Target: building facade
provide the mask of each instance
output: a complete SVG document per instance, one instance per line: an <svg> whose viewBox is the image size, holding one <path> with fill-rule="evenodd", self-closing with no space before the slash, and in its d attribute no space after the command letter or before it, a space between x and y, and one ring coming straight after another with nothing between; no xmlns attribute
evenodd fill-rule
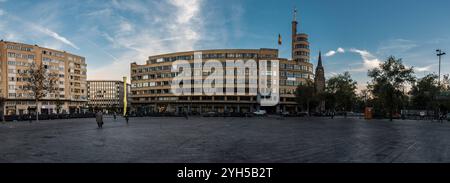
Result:
<svg viewBox="0 0 450 183"><path fill-rule="evenodd" d="M3 111L5 115L16 115L27 114L31 112L38 112L42 114L63 113L80 113L87 103L86 72L86 62L84 57L76 55L63 51L40 47L36 45L32 45L5 41L0 42L0 87L0 94L5 99L5 103ZM47 71L58 75L57 87L58 89L56 92L49 94L38 103L38 107L36 110L36 104L34 98L29 96L24 88L26 84L20 73L29 69L32 64L40 64L43 63Z"/></svg>
<svg viewBox="0 0 450 183"><path fill-rule="evenodd" d="M124 94L125 90L125 86L123 81L94 80L87 80L88 102L88 106L91 111L101 110L106 113L115 112L119 113L123 112L124 98L126 97L128 103L130 88L131 84L125 84L127 85L126 89L127 95Z"/></svg>
<svg viewBox="0 0 450 183"><path fill-rule="evenodd" d="M294 113L299 110L296 100L295 92L298 85L305 83L308 80L312 81L314 79L313 70L313 66L309 61L309 48L308 35L303 33L297 34L297 25L295 14L292 24L292 59L279 58L277 49L236 49L204 50L174 53L152 56L142 65L131 63L131 102L138 113L165 112L176 112L185 111L202 113L211 111L220 112L252 112L262 108L271 113L285 111ZM174 95L171 91L171 83L173 79L178 73L171 73L172 63L178 60L184 60L194 65L194 56L196 52L201 52L202 65L211 58L220 62L225 69L226 60L255 60L259 69L261 60L279 60L279 88L280 100L277 106L269 107L263 107L258 103L260 95L247 93L242 95L219 95L209 96L204 94L198 95L184 95L180 96ZM248 91L248 85L242 86L235 85L230 89L236 91L238 87L244 87ZM211 73L199 73L204 80ZM197 85L193 84L191 90L196 90ZM196 75L195 69L191 75ZM236 72L234 76L236 79Z"/></svg>
<svg viewBox="0 0 450 183"><path fill-rule="evenodd" d="M260 109L257 94L252 95L248 93L241 95L217 95L209 96L204 94L200 95L188 95L176 96L171 91L171 87L172 81L177 74L171 72L173 62L177 60L187 60L192 66L194 63L194 52L202 52L202 66L209 59L213 59L219 61L225 69L225 61L233 59L246 60L251 59L256 61L259 67L260 60L278 60L280 69L280 104L272 108L264 109L274 112L283 110L294 112L298 110L295 98L295 90L298 85L304 83L308 79L313 79L312 68L312 64L304 62L296 62L278 57L278 50L272 49L230 49L228 50L206 50L187 52L174 53L149 57L147 63L143 65L139 65L135 63L131 63L131 90L132 94L131 101L138 112L144 113L161 112L175 112L186 111L202 113L211 111L220 112L251 112ZM231 90L235 91L240 87L246 87L245 90L248 91L248 85L238 87L236 83ZM204 72L198 74L202 75L202 79L206 79L210 73ZM192 90L203 86L192 85ZM236 71L233 76L226 75L225 77L232 77L236 78ZM194 76L196 71L192 70Z"/></svg>

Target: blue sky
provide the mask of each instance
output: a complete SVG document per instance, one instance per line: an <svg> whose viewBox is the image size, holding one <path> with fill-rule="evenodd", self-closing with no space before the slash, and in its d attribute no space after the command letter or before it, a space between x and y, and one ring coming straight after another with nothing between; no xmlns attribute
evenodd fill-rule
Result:
<svg viewBox="0 0 450 183"><path fill-rule="evenodd" d="M403 58L405 64L416 68L416 74L421 77L428 73L437 72L437 59L434 49L439 48L450 52L450 1L446 0L286 0L154 0L145 1L131 0L122 1L90 0L40 1L34 0L26 1L0 0L0 39L29 43L68 51L87 57L88 67L88 79L120 79L125 75L129 75L129 63L133 62L144 63L147 57L155 54L198 49L233 48L277 48L277 34L282 34L284 44L280 48L281 57L290 58L290 36L293 6L298 7L299 30L310 35L312 57L311 61L316 65L319 49L325 55L324 60L327 77L349 70L362 87L368 81L366 70L374 67L390 55ZM445 75L450 72L450 57L444 57L442 71Z"/></svg>

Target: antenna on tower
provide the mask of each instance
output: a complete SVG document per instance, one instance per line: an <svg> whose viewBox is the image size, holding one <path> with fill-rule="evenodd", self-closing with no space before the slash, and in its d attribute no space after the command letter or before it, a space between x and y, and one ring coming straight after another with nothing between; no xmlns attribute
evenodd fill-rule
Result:
<svg viewBox="0 0 450 183"><path fill-rule="evenodd" d="M295 5L294 6L294 14L293 21L298 21L296 20L297 14L297 9Z"/></svg>

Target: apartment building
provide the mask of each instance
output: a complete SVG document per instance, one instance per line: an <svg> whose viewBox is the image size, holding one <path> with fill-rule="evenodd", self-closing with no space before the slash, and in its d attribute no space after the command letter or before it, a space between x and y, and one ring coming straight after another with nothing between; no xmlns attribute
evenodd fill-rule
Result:
<svg viewBox="0 0 450 183"><path fill-rule="evenodd" d="M87 103L86 62L85 58L74 54L59 50L21 43L12 42L0 40L0 96L4 98L5 102L3 110L5 115L18 115L38 112L42 114L63 113L80 113L85 108ZM57 84L59 89L55 92L49 94L39 102L37 109L34 97L30 96L24 87L26 84L20 73L29 69L31 64L42 64L49 72L57 74L58 78Z"/></svg>

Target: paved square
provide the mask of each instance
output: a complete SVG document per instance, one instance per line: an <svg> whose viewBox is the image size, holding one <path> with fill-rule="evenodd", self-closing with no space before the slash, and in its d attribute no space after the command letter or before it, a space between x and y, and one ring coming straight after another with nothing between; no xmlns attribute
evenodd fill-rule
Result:
<svg viewBox="0 0 450 183"><path fill-rule="evenodd" d="M399 120L392 122L385 120L377 120L367 121L359 119L297 118L286 118L280 121L277 117L255 118L213 118L193 117L188 119L182 118L131 118L128 127L122 118L115 121L109 117L105 119L104 129L97 129L95 119L75 119L52 121L41 121L37 123L20 122L0 124L0 162L144 162L148 163L169 162L183 163L208 162L251 162L264 163L279 162L283 163L308 162L330 163L337 162L450 162L450 123L432 123L428 121L405 121Z"/></svg>

